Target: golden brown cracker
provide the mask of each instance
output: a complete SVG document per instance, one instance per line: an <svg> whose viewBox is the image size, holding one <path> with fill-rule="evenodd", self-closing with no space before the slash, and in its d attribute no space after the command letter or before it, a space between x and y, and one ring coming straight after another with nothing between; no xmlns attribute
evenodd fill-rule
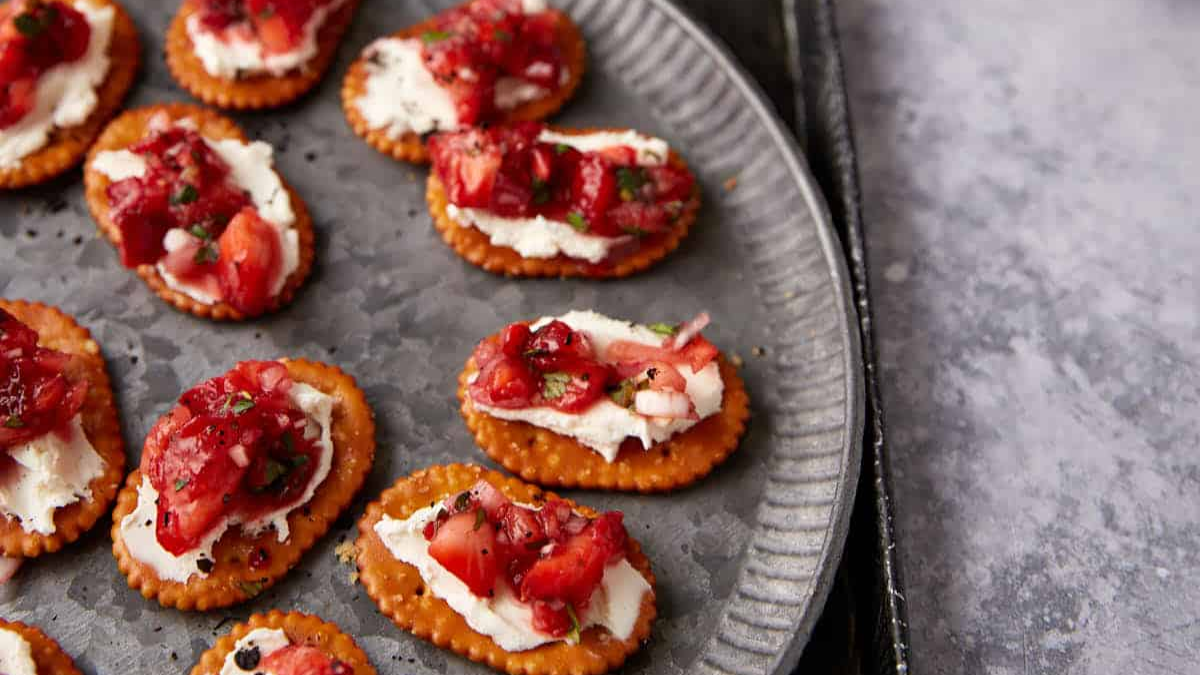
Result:
<svg viewBox="0 0 1200 675"><path fill-rule="evenodd" d="M685 431L646 450L637 442L626 441L614 462L609 463L598 453L570 437L524 422L503 420L476 410L469 395L468 380L478 370L472 357L459 378L458 396L461 402L461 412L477 443L487 455L510 471L533 483L546 486L650 493L671 491L687 486L704 477L736 450L749 418L749 398L736 369L722 355L718 361L724 388L721 410Z"/></svg>
<svg viewBox="0 0 1200 675"><path fill-rule="evenodd" d="M119 110L136 76L140 62L140 45L134 23L124 9L114 0L91 0L95 5L114 7L114 22L109 48L110 68L105 80L96 91L98 100L96 107L81 125L53 130L46 145L23 158L18 166L8 169L0 169L0 188L18 188L44 182L66 171L79 163L103 127Z"/></svg>
<svg viewBox="0 0 1200 675"><path fill-rule="evenodd" d="M418 164L428 163L429 155L422 137L411 131L394 138L384 129L372 128L358 109L356 101L366 93L367 71L367 59L361 55L350 67L343 82L342 103L347 120L354 132L379 151L398 160ZM586 44L578 27L568 15L556 9L552 9L557 19L557 38L569 76L568 82L547 97L525 103L505 113L497 122L536 121L546 119L561 109L574 95L581 83L587 66ZM416 38L435 27L435 18L398 31L389 37L400 39Z"/></svg>
<svg viewBox="0 0 1200 675"><path fill-rule="evenodd" d="M211 75L196 55L187 30L187 20L199 9L196 0L184 0L168 29L165 46L166 59L169 70L174 78L184 89L205 103L222 108L240 110L255 110L279 107L298 99L317 85L334 60L339 45L354 16L359 0L348 0L327 17L317 33L317 54L301 68L280 76L257 74L233 80Z"/></svg>
<svg viewBox="0 0 1200 675"><path fill-rule="evenodd" d="M18 622L11 622L0 618L0 630L8 630L19 634L30 646L35 667L38 675L81 675L70 656L66 654L55 640L44 633L41 629Z"/></svg>
<svg viewBox="0 0 1200 675"><path fill-rule="evenodd" d="M120 532L120 522L136 508L141 471L131 473L119 495L113 515L112 537L114 554L131 587L164 606L201 611L238 604L254 597L280 580L331 526L361 487L373 463L375 448L375 428L373 412L353 378L334 366L303 360L284 359L294 381L307 384L335 398L332 427L334 454L332 470L308 503L288 514L290 537L281 544L272 530L249 538L238 527L230 528L214 547L215 566L206 577L194 576L185 584L160 579L152 568L134 557L127 548ZM251 569L248 564L251 554L266 551L267 563L258 569Z"/></svg>
<svg viewBox="0 0 1200 675"><path fill-rule="evenodd" d="M57 509L54 516L55 532L50 535L26 532L16 520L0 515L0 554L11 557L33 557L58 551L66 544L76 541L109 511L124 473L125 451L114 396L101 351L88 330L60 310L40 303L0 299L0 308L10 313L18 320L38 332L40 346L73 355L64 372L70 382L87 381L89 386L80 414L84 433L104 464L104 472L90 483L91 497Z"/></svg>
<svg viewBox="0 0 1200 675"><path fill-rule="evenodd" d="M649 582L652 592L644 595L633 633L626 640L616 640L606 629L594 626L582 632L579 645L557 642L521 652L508 652L498 646L491 638L476 632L443 600L428 592L417 569L394 558L373 529L385 514L394 518L405 518L419 509L470 488L480 479L485 479L515 502L538 503L559 497L516 479L472 465L453 464L428 468L401 479L370 504L359 522L358 561L361 583L382 611L399 627L438 646L513 675L598 675L617 668L649 638L652 623L657 613L654 575L640 545L630 536L627 542L627 560ZM566 501L578 512L590 519L599 515L591 509Z"/></svg>
<svg viewBox="0 0 1200 675"><path fill-rule="evenodd" d="M107 176L90 167L99 152L125 149L145 136L150 119L159 112L166 112L172 120L187 118L194 120L201 135L214 139L235 139L247 143L244 133L232 120L210 109L195 105L175 103L148 106L125 112L106 128L89 153L84 169L85 197L90 211L100 230L115 247L120 246L121 232L111 217L107 193L110 181ZM304 201L280 173L281 183L288 192L295 218L291 226L298 232L300 258L298 268L288 277L282 290L271 302L262 314L275 312L289 304L310 274L315 256L315 236L311 216ZM259 315L247 315L224 301L211 305L199 302L185 294L170 288L159 273L155 265L145 264L136 269L137 273L160 298L179 310L200 317L220 321L242 321Z"/></svg>
<svg viewBox="0 0 1200 675"><path fill-rule="evenodd" d="M366 655L350 636L344 633L334 624L324 622L317 617L296 612L284 613L274 610L267 614L257 614L250 617L247 622L235 625L230 633L220 638L213 647L206 651L192 670L190 675L219 675L228 655L234 651L237 641L259 628L283 630L292 644L309 646L319 649L327 655L351 667L353 675L376 675L376 671L370 663Z"/></svg>
<svg viewBox="0 0 1200 675"><path fill-rule="evenodd" d="M649 268L675 250L689 233L697 218L701 202L700 191L698 186L671 229L664 233L646 236L640 239L636 250L612 263L595 264L561 255L551 258L525 258L512 248L492 244L488 235L473 227L462 225L450 217L447 211L449 203L443 184L435 173L431 172L428 180L426 196L434 226L448 245L465 260L490 272L511 277L581 277L595 279L623 278ZM669 161L674 165L687 169L687 163L673 151ZM558 133L584 134L595 130L566 130L555 128Z"/></svg>

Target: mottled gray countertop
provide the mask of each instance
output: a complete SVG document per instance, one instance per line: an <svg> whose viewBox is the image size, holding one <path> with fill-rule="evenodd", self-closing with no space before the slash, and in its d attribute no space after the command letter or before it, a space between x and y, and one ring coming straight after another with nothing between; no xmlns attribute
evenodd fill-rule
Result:
<svg viewBox="0 0 1200 675"><path fill-rule="evenodd" d="M1028 0L843 0L839 9L864 186L883 381L917 673L1200 673L1200 216L1200 3L1188 0L1064 0L1050 4Z"/></svg>

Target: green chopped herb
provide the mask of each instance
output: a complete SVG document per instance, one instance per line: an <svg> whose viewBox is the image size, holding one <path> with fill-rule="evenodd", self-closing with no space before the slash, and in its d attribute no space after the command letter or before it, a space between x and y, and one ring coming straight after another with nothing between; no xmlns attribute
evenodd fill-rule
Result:
<svg viewBox="0 0 1200 675"><path fill-rule="evenodd" d="M184 205L189 204L197 200L199 196L197 188L189 183L185 183L176 193L171 196L169 201L171 205Z"/></svg>
<svg viewBox="0 0 1200 675"><path fill-rule="evenodd" d="M309 462L309 457L306 455L301 454L292 456L289 460L293 469L301 467L305 465Z"/></svg>
<svg viewBox="0 0 1200 675"><path fill-rule="evenodd" d="M479 530L486 521L486 512L481 508L477 508L475 516L476 514L475 522L473 528L475 531Z"/></svg>
<svg viewBox="0 0 1200 675"><path fill-rule="evenodd" d="M4 428L19 428L24 427L24 422L20 416L13 414L15 415L9 415L4 424Z"/></svg>
<svg viewBox="0 0 1200 675"><path fill-rule="evenodd" d="M569 212L566 217L568 224L578 231L583 232L587 232L589 228L587 221L579 212Z"/></svg>
<svg viewBox="0 0 1200 675"><path fill-rule="evenodd" d="M30 13L22 13L14 18L13 22L18 31L24 36L28 38L35 38L45 31L47 24Z"/></svg>
<svg viewBox="0 0 1200 675"><path fill-rule="evenodd" d="M249 598L253 598L261 594L264 589L264 584L261 582L256 582L244 581L239 583L240 588Z"/></svg>
<svg viewBox="0 0 1200 675"><path fill-rule="evenodd" d="M273 7L267 6L262 9L258 14L260 19L267 19L275 15L275 11Z"/></svg>
<svg viewBox="0 0 1200 675"><path fill-rule="evenodd" d="M559 143L555 145L555 150L556 154L561 155L566 153L571 150L571 146L563 143Z"/></svg>
<svg viewBox="0 0 1200 675"><path fill-rule="evenodd" d="M566 605L566 609L571 622L571 628L566 637L571 642L578 645L581 639L580 632L581 627L573 605L569 601Z"/></svg>
<svg viewBox="0 0 1200 675"><path fill-rule="evenodd" d="M649 325L648 327L651 331L664 336L672 336L677 332L677 328L673 326L660 322Z"/></svg>
<svg viewBox="0 0 1200 675"><path fill-rule="evenodd" d="M562 396L566 393L566 389L571 380L571 375L561 372L543 373L544 384L542 393L544 398L551 400L556 399Z"/></svg>
<svg viewBox="0 0 1200 675"><path fill-rule="evenodd" d="M211 239L211 234L204 227L197 223L191 226L188 231L194 236L201 240L206 241Z"/></svg>
<svg viewBox="0 0 1200 675"><path fill-rule="evenodd" d="M496 29L494 32L494 36L496 40L503 42L511 42L513 38L512 34L508 32L501 29Z"/></svg>
<svg viewBox="0 0 1200 675"><path fill-rule="evenodd" d="M288 433L283 436L283 444L289 455L293 455L297 453L295 453L294 441L291 433Z"/></svg>
<svg viewBox="0 0 1200 675"><path fill-rule="evenodd" d="M180 478L175 481L174 486L176 492L183 490L188 485L190 481L188 479Z"/></svg>
<svg viewBox="0 0 1200 675"><path fill-rule="evenodd" d="M534 205L542 205L548 203L551 196L548 184L544 181L536 177L532 179L533 199Z"/></svg>
<svg viewBox="0 0 1200 675"><path fill-rule="evenodd" d="M616 173L620 196L623 201L633 201L636 197L639 190L646 185L648 179L645 170L640 168L620 167Z"/></svg>
<svg viewBox="0 0 1200 675"><path fill-rule="evenodd" d="M269 490L290 472L290 468L274 458L269 458L264 469L264 479L262 485L253 488L253 491L260 493Z"/></svg>
<svg viewBox="0 0 1200 675"><path fill-rule="evenodd" d="M217 262L219 258L219 253L216 247L211 244L206 244L197 249L193 259L196 264L208 264Z"/></svg>
<svg viewBox="0 0 1200 675"><path fill-rule="evenodd" d="M240 415L254 408L255 404L251 396L246 392L242 392L242 398L233 403L231 408L234 413Z"/></svg>
<svg viewBox="0 0 1200 675"><path fill-rule="evenodd" d="M455 511L465 511L470 507L471 501L471 496L469 491L460 493L456 498L455 503Z"/></svg>
<svg viewBox="0 0 1200 675"><path fill-rule="evenodd" d="M609 393L610 397L616 405L626 408L630 408L634 403L636 388L632 379L626 379L621 381L617 388L613 390Z"/></svg>
<svg viewBox="0 0 1200 675"><path fill-rule="evenodd" d="M422 34L422 40L426 43L436 43L447 39L451 37L451 33L437 30L430 30L432 31L427 31Z"/></svg>

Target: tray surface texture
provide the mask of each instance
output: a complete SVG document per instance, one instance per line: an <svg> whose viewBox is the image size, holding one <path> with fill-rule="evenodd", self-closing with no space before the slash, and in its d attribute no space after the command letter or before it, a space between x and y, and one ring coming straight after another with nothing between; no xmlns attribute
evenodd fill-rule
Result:
<svg viewBox="0 0 1200 675"><path fill-rule="evenodd" d="M312 210L319 240L315 272L290 309L243 325L219 325L180 314L159 301L135 274L121 268L112 247L97 235L83 203L77 171L40 188L0 196L0 295L57 304L91 329L109 363L134 467L146 432L184 389L247 358L303 357L333 362L357 378L377 414L379 448L375 467L359 499L290 576L255 600L226 612L190 615L163 609L128 589L113 560L105 521L75 546L27 565L13 583L0 588L0 617L39 625L59 640L86 673L186 671L234 619L275 608L316 613L355 637L382 673L482 673L490 671L400 632L381 615L334 553L340 541L351 540L362 506L402 475L431 464L464 461L490 464L475 447L456 409L455 378L477 340L513 320L588 308L640 322L680 321L706 308L715 320L705 334L728 354L738 354L753 407L750 429L734 457L693 488L665 496L572 493L591 507L623 510L632 535L641 541L659 579L659 618L651 642L622 669L629 673L790 673L821 609L842 550L859 470L863 417L862 370L847 273L827 210L796 148L760 93L722 48L667 0L556 0L582 27L590 45L589 73L577 99L554 122L568 126L634 126L668 139L695 168L706 198L698 224L680 249L649 272L616 282L504 280L466 264L441 242L429 221L423 197L425 170L394 163L358 140L344 123L338 98L341 74L369 41L453 4L445 0L364 3L330 74L311 96L281 111L235 116L250 136L275 144L277 166ZM129 105L186 99L171 81L160 56L162 35L177 4L126 1L147 45L146 69Z"/></svg>

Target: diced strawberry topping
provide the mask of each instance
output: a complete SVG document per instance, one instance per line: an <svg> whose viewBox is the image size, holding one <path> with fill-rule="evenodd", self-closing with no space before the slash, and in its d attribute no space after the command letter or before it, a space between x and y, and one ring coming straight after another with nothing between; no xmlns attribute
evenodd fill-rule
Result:
<svg viewBox="0 0 1200 675"><path fill-rule="evenodd" d="M197 132L164 120L152 120L150 134L129 149L143 158L147 167L143 175L114 182L107 189L112 218L121 232L120 252L123 264L129 267L162 262L167 271L247 314L262 313L273 298L272 289L283 267L283 253L277 228L261 218L250 202L249 194L230 179L231 168ZM164 243L168 232L177 239L174 247Z"/></svg>
<svg viewBox="0 0 1200 675"><path fill-rule="evenodd" d="M434 27L422 35L424 60L427 68L455 100L460 124L470 126L493 120L498 114L495 103L496 82L501 78L517 78L551 91L560 86L563 69L563 58L557 44L557 18L552 12L525 15L520 0L475 0L466 5L446 11L434 18Z"/></svg>
<svg viewBox="0 0 1200 675"><path fill-rule="evenodd" d="M66 2L35 0L13 0L0 13L0 130L9 127L22 119L33 107L38 79L44 72L60 64L75 62L87 52L91 29L85 16Z"/></svg>
<svg viewBox="0 0 1200 675"><path fill-rule="evenodd" d="M120 251L123 265L130 267L157 262L164 255L163 238L168 230L178 228L193 232L206 232L209 238L218 237L233 216L250 203L248 195L229 180L230 167L212 149L196 131L167 124L130 147L130 151L141 156L147 164L145 174L112 183L107 190L112 219L121 231ZM212 260L198 260L198 264L215 261L215 255Z"/></svg>
<svg viewBox="0 0 1200 675"><path fill-rule="evenodd" d="M219 238L219 258L217 262L217 273L224 298L237 309L248 314L259 313L265 310L273 296L271 287L281 270L283 263L283 254L277 229L259 217L253 207L246 207L236 215Z"/></svg>
<svg viewBox="0 0 1200 675"><path fill-rule="evenodd" d="M521 601L532 604L535 629L560 638L578 627L578 620L602 581L606 567L625 557L627 535L619 512L608 512L592 521L574 512L567 503L556 499L535 510L512 502L489 483L482 480L470 490L447 498L424 532L431 556L466 584L476 596L491 597L499 580L504 580Z"/></svg>
<svg viewBox="0 0 1200 675"><path fill-rule="evenodd" d="M64 372L72 357L68 354L38 346L38 333L0 308L0 450L5 450L33 440L53 431L62 431L82 408L88 387L87 381L71 383Z"/></svg>
<svg viewBox="0 0 1200 675"><path fill-rule="evenodd" d="M621 512L609 512L590 522L583 531L555 544L547 555L542 556L524 573L520 588L520 596L524 601L541 600L546 601L559 600L568 602L575 606L585 605L602 579L606 565L624 556L626 535Z"/></svg>
<svg viewBox="0 0 1200 675"><path fill-rule="evenodd" d="M293 383L283 363L246 361L224 375L205 382L185 393L176 406L156 423L145 441L141 469L159 494L157 536L164 548L176 556L192 549L227 517L237 517L241 523L296 502L302 495L318 465L321 451L314 440L306 437L307 416L287 397Z"/></svg>
<svg viewBox="0 0 1200 675"><path fill-rule="evenodd" d="M580 412L587 409L603 396L607 387L615 379L615 370L595 360L589 338L559 321L554 321L531 333L525 324L515 324L503 330L498 345L496 339L484 340L473 355L481 371L470 388L473 399L490 406L517 409L532 406L549 406L567 412Z"/></svg>
<svg viewBox="0 0 1200 675"><path fill-rule="evenodd" d="M493 595L496 580L501 568L501 563L497 546L495 528L487 519L486 512L481 508L471 512L463 512L452 516L440 525L430 541L429 552L431 556L465 583L474 594L480 597Z"/></svg>
<svg viewBox="0 0 1200 675"><path fill-rule="evenodd" d="M697 335L682 349L676 350L653 346L637 342L621 340L609 344L604 356L608 360L618 362L645 362L660 361L672 364L689 366L693 373L698 372L717 357L719 350L701 335Z"/></svg>
<svg viewBox="0 0 1200 675"><path fill-rule="evenodd" d="M302 645L289 645L262 658L254 670L265 675L352 675L353 671L347 664L329 656L318 648Z"/></svg>
<svg viewBox="0 0 1200 675"><path fill-rule="evenodd" d="M449 201L459 207L484 209L502 216L515 218L541 216L566 224L583 233L609 237L646 236L666 232L676 223L694 189L694 178L686 169L673 165L638 167L636 151L626 145L583 154L570 146L544 143L537 141L545 126L535 123L518 123L434 135L429 142L434 171L445 187Z"/></svg>
<svg viewBox="0 0 1200 675"><path fill-rule="evenodd" d="M254 40L260 43L266 54L277 54L293 51L301 45L306 35L305 29L315 13L321 8L331 4L335 0L201 0L198 17L204 27L228 40L235 34L240 38Z"/></svg>
<svg viewBox="0 0 1200 675"><path fill-rule="evenodd" d="M607 345L602 354L597 354L589 337L558 320L551 321L533 333L525 323L508 325L498 336L482 340L472 356L480 372L469 388L472 399L483 405L512 409L547 406L568 413L583 413L606 395L616 404L647 416L696 419L696 412L687 391L687 379L680 369L686 367L696 374L719 356L718 349L698 332L708 323L708 314L703 314L679 327L656 326L655 330L668 334L662 346L627 340L617 340ZM642 391L654 392L652 396L638 396Z"/></svg>

